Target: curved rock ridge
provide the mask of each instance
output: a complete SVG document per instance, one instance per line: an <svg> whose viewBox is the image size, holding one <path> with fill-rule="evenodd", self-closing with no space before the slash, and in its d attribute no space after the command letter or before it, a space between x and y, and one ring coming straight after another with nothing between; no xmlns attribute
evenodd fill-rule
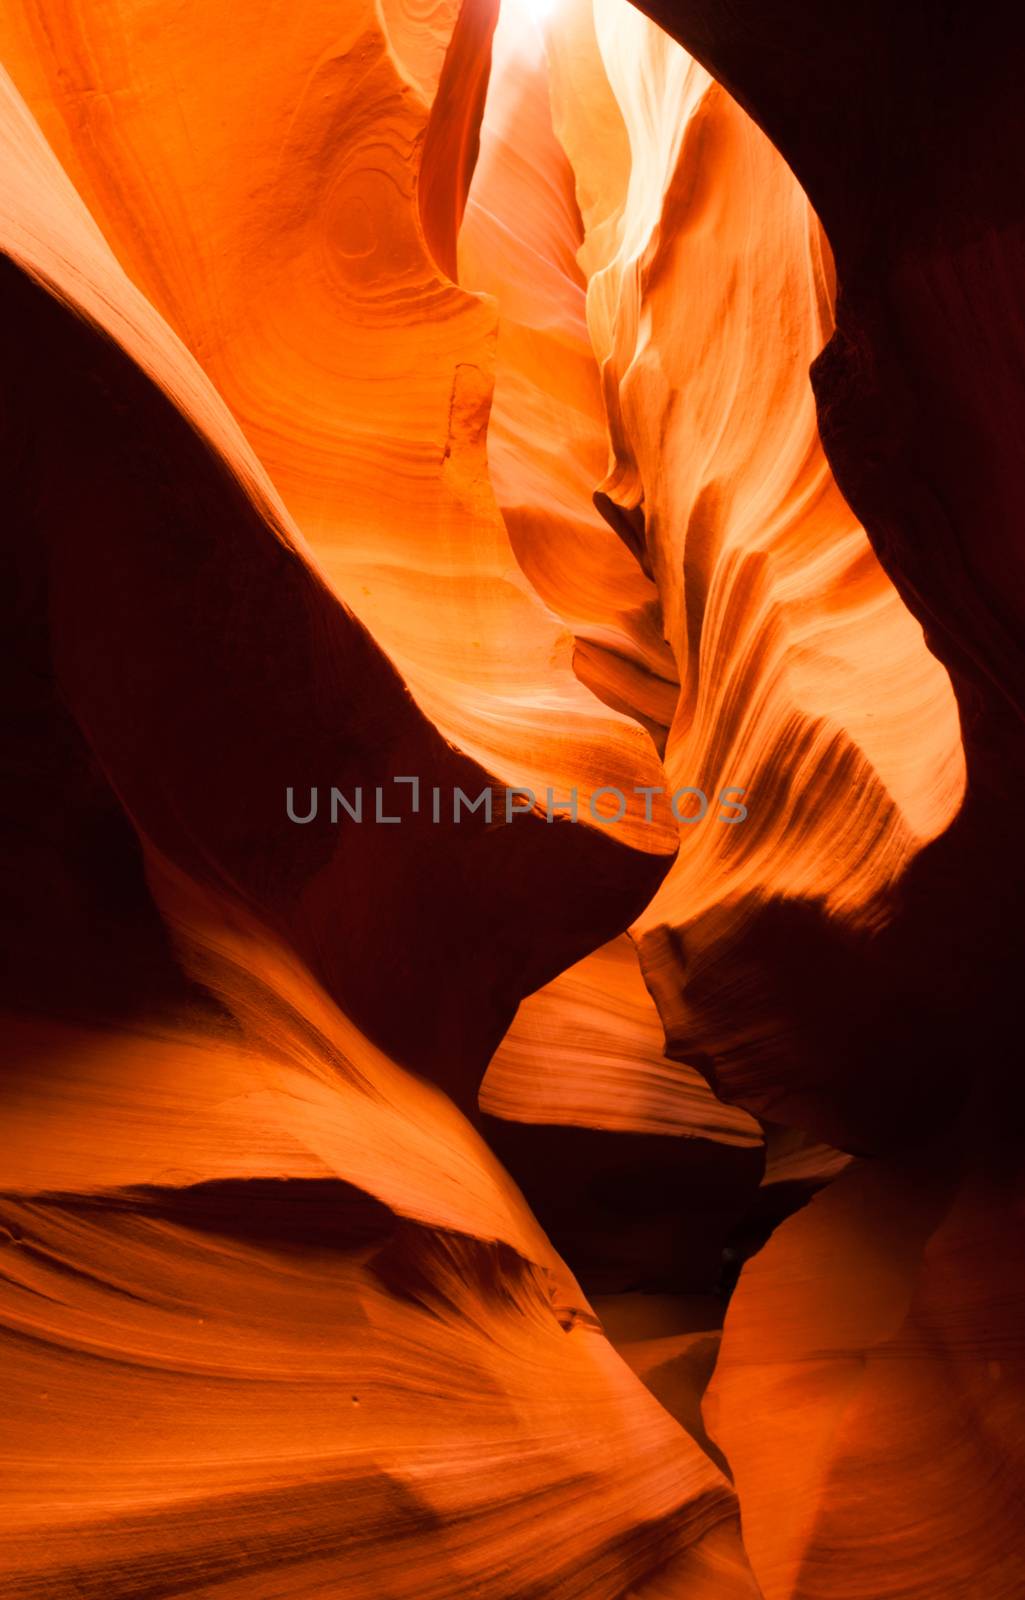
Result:
<svg viewBox="0 0 1025 1600"><path fill-rule="evenodd" d="M488 471L518 561L538 593L574 628L576 671L602 700L637 717L662 749L678 695L675 661L664 638L658 591L594 507L594 486L606 468L608 444L598 368L586 324L586 282L576 259L583 237L572 168L552 129L549 75L541 28L513 4L504 10L496 33L492 74L481 132L481 148L459 237L460 283L495 297L499 314L494 396L488 431Z"/></svg>
<svg viewBox="0 0 1025 1600"><path fill-rule="evenodd" d="M15 91L4 83L5 405L13 468L11 643L19 648L18 778L28 791L5 865L26 906L40 885L59 893L23 936L6 1022L0 1329L8 1396L0 1442L13 1482L2 1504L4 1589L21 1600L139 1600L140 1594L317 1595L568 1596L753 1595L728 1479L624 1365L509 1177L452 1100L473 1108L481 1070L521 996L629 921L666 866L666 851L535 815L489 825L298 831L279 814L283 783L330 760L341 781L386 781L405 771L475 790L491 776L430 725L384 654L327 586L251 446L194 359L120 269ZM546 1539L525 1541L543 1507Z"/></svg>
<svg viewBox="0 0 1025 1600"><path fill-rule="evenodd" d="M730 1145L760 1146L763 1138L758 1123L743 1111L715 1099L699 1071L664 1055L664 1035L658 1013L643 981L632 942L625 935L598 950L525 999L489 1065L478 1099L483 1111L522 1122L588 1126L623 1132L697 1136Z"/></svg>
<svg viewBox="0 0 1025 1600"><path fill-rule="evenodd" d="M586 325L585 282L576 259L583 235L572 170L552 128L548 69L541 28L527 11L508 5L499 20L477 164L459 237L459 277L463 286L494 295L499 313L495 392L488 432L488 471L518 560L537 591L575 630L577 673L602 699L636 716L662 747L678 694L674 660L663 638L657 589L593 505L593 486L604 470L608 446L598 372ZM758 1142L757 1128L749 1119L717 1102L695 1069L665 1062L660 1028L628 941L621 940L588 957L526 1003L488 1068L479 1103L486 1113L519 1122L653 1135L694 1134L740 1144ZM524 1174L538 1155L524 1148Z"/></svg>
<svg viewBox="0 0 1025 1600"><path fill-rule="evenodd" d="M460 283L494 295L500 313L495 393L488 433L488 470L518 561L538 591L575 631L577 673L604 701L635 716L663 748L679 692L674 659L665 640L657 589L594 505L594 486L605 470L608 445L598 369L586 327L585 282L576 259L583 237L572 169L552 130L548 71L541 29L527 11L509 5L498 23L478 160L459 237ZM547 1229L593 1285L608 1291L640 1286L700 1292L714 1288L720 1276L722 1247L761 1174L761 1132L751 1117L719 1102L695 1067L665 1059L663 1033L629 941L621 938L586 958L525 1002L490 1064L479 1096L489 1139L527 1189ZM612 1195L629 1189L629 1217L617 1216Z"/></svg>
<svg viewBox="0 0 1025 1600"><path fill-rule="evenodd" d="M703 1295L723 1287L723 1253L755 1198L764 1167L763 1129L749 1114L716 1098L697 1067L667 1057L661 1020L643 981L633 943L625 935L599 949L524 1000L488 1067L478 1096L487 1138L528 1194L549 1235L596 1292L652 1291Z"/></svg>
<svg viewBox="0 0 1025 1600"><path fill-rule="evenodd" d="M586 1302L502 1168L449 1097L378 1050L314 982L300 960L246 911L206 891L150 848L146 878L186 970L221 1004L216 1015L194 1014L177 1022L152 1017L110 1032L61 1018L9 1017L8 1030L22 1079L8 1115L13 1140L5 1184L13 1193L91 1196L244 1180L343 1180L418 1224L507 1246L562 1280L561 1298L570 1309L586 1311Z"/></svg>
<svg viewBox="0 0 1025 1600"><path fill-rule="evenodd" d="M121 272L13 89L5 102L9 128L8 249L54 299L9 268L6 293L12 329L10 383L28 464L25 511L39 541L46 580L57 684L136 828L182 868L249 898L368 1032L413 1065L444 1072L446 1087L472 1106L482 1071L522 995L591 947L598 931L590 910L600 900L610 937L637 911L666 867L656 841L666 830L642 823L635 850L625 828L551 822L543 815L473 814L433 821L426 804L400 826L293 825L285 813L286 787L323 776L347 795L413 773L424 785L476 797L494 777L452 747L418 710L394 669L352 614L327 589L274 489L219 397L177 339ZM385 954L409 975L411 1009L400 1014L392 1003ZM534 928L541 880L551 926L542 940ZM502 858L512 900L504 903L490 868ZM476 973L469 997L456 977L462 960ZM416 893L397 898L416 867ZM358 924L347 909L353 900L366 902ZM119 573L113 586L97 560Z"/></svg>
<svg viewBox="0 0 1025 1600"><path fill-rule="evenodd" d="M958 1113L974 1077L993 1080L1002 1118L969 1124L985 1146L1021 1125L1001 1057L978 1059L979 1034L1005 1051L1017 1035L1003 996L1019 873L998 815L1017 782L1021 748L958 650L993 659L976 617L954 646L945 619L975 607L970 579L952 608L894 523L892 445L842 407L881 324L856 297L816 376L834 457L861 497L883 568L839 494L822 452L806 370L833 332L833 269L828 243L780 157L708 74L625 8L576 6L533 55L529 94L522 55L489 109L461 245L504 310L496 391L495 485L523 565L583 641L608 624L608 604L582 555L583 493L565 488L586 404L561 402L583 287L613 450L596 499L658 597L647 613L664 625L682 692L666 739L636 665L647 636L640 606L616 619L635 635L598 690L665 739L668 779L712 790L739 763L755 826L720 835L697 829L634 931L674 1056L697 1062L726 1097L793 1128L771 1127L763 1195L732 1242L747 1255L706 1407L706 1420L737 1481L746 1544L762 1593L784 1600L847 1596L1018 1594L1023 1578L1019 1518L1022 1315L1011 1262L1021 1234L1015 1179L963 1176L964 1151L856 1165L814 1137L851 1149L909 1143ZM481 1102L502 1115L624 1125L640 1111L625 1058L604 1110L591 1097L606 1074L559 1069L574 1044L604 1059L629 1039L605 952L528 999L488 1071ZM714 65L736 61L755 111L764 74L768 126L787 126L780 59L752 10L737 26L685 2L678 11ZM714 1333L621 1339L630 1363L697 1435L687 1363L715 1361ZM564 199L547 209L545 232L513 233L518 163L552 172L538 96L547 81L555 127L573 167L580 222ZM918 265L905 257L892 295L938 394L951 384L926 351L926 312L912 303ZM902 603L909 599L953 676L968 722L974 789L955 826L966 777L952 687ZM986 291L1006 333L1019 326L1000 279ZM539 475L523 417L533 416L553 467ZM952 369L972 394L989 345ZM832 1178L826 1193L780 1227L787 1208ZM901 379L873 376L891 417ZM821 155L795 135L791 148L821 177ZM912 431L919 465L927 459L921 423ZM977 954L957 926L980 929ZM851 282L871 275L860 256Z"/></svg>
<svg viewBox="0 0 1025 1600"><path fill-rule="evenodd" d="M915 857L887 899L882 928L851 938L813 908L748 902L729 910L740 970L728 976L710 948L725 935L712 924L692 931L688 981L668 949L651 950L650 981L660 983L669 1032L679 1038L720 1033L713 1069L721 1089L852 1149L891 1146L961 1112L968 1059L1006 1095L1004 1062L1020 1031L1008 997L1022 894L1021 852L1006 831L1022 771L1020 626L1022 589L1017 557L1022 481L1019 435L1022 416L1020 275L1025 198L1007 154L1021 146L1024 120L1017 85L1025 55L1025 25L1016 13L986 18L959 0L931 27L906 8L895 27L884 6L806 8L789 0L768 6L736 5L727 15L699 0L646 7L748 109L804 184L828 231L837 269L836 326L811 368L821 438L844 496L862 520L880 564L951 675L964 740L965 800L953 824ZM789 1012L788 1040L760 1059L751 1039L720 1036L724 1013L763 1006L772 992L777 1013ZM855 989L862 1015L824 1072L824 1023ZM984 61L950 115L940 108L956 66L970 56Z"/></svg>
<svg viewBox="0 0 1025 1600"><path fill-rule="evenodd" d="M723 1480L709 1485L700 1454L593 1330L564 1331L550 1316L534 1275L520 1263L481 1245L372 1221L363 1232L335 1199L334 1220L348 1225L343 1243L305 1238L291 1217L283 1240L187 1226L173 1203L139 1214L116 1207L47 1201L5 1201L4 1224L18 1238L17 1263L2 1293L4 1323L16 1330L16 1355L7 1368L9 1397L32 1422L23 1429L16 1488L5 1509L5 1585L16 1600L83 1595L135 1600L143 1592L245 1595L348 1593L361 1600L418 1595L455 1600L485 1592L498 1596L662 1594L751 1595L736 1549L727 1550L730 1492ZM562 1427L554 1434L539 1369L559 1392ZM673 1563L673 1584L645 1580ZM67 1459L84 1469L69 1486ZM203 1397L197 1408L180 1403L186 1393ZM547 1537L533 1537L542 1511Z"/></svg>
<svg viewBox="0 0 1025 1600"><path fill-rule="evenodd" d="M601 367L614 455L601 491L621 517L642 517L640 560L654 574L683 689L667 748L668 774L714 793L727 780L745 784L754 824L722 838L698 830L644 922L678 921L760 882L772 893L819 896L841 911L865 904L920 845L944 830L957 810L963 779L956 710L946 675L929 653L837 490L819 445L807 367L831 331L831 268L818 225L793 177L759 130L685 53L633 11L605 4L595 10L594 39L607 78L603 99L560 91L559 60L570 48L567 30L554 35L556 125L576 169L582 169L589 326ZM624 128L631 151L630 179L617 212L588 203L609 142ZM852 791L860 798L859 814L836 827ZM610 100L619 110L604 141L599 126ZM704 843L730 846L723 860L710 862ZM815 808L811 826L792 827L803 805Z"/></svg>
<svg viewBox="0 0 1025 1600"><path fill-rule="evenodd" d="M801 1095L781 1114L777 1068L793 1047L770 977L754 977L744 941L756 940L766 908L826 922L832 939L855 944L895 917L894 895L923 846L947 829L961 801L965 777L956 706L948 678L929 650L836 487L819 442L807 368L832 329L832 261L820 227L794 178L762 133L696 62L636 11L615 4L563 6L544 36L514 9L500 22L477 167L460 236L461 281L496 295L501 319L488 464L523 571L576 632L578 673L609 703L631 711L665 749L668 790L700 789L679 802L680 857L634 929L673 1056L702 1065L719 1092L770 1118L795 1116L826 1142L867 1136ZM699 810L726 791L743 791L743 826L711 826ZM527 1084L522 1074L518 1117L528 1117Z"/></svg>
<svg viewBox="0 0 1025 1600"><path fill-rule="evenodd" d="M955 3L927 19L913 8L739 4L726 9L695 0L647 8L747 107L803 183L830 236L838 282L835 330L812 368L821 436L837 479L895 587L949 671L960 714L967 779L964 803L953 825L916 856L890 898L886 926L870 936L838 938L811 908L749 906L691 934L685 978L669 947L655 954L664 1010L684 1049L696 1030L716 1043L707 1069L724 1091L851 1149L887 1150L886 1160L860 1163L781 1229L740 1275L707 1418L732 1462L755 1574L767 1596L1018 1594L1025 1578L1020 1519L1022 1313L1011 1263L1020 1246L1021 1100L1017 995L1023 875L1013 816L1022 773L1021 579L1023 264L1025 201L1016 161L1025 133L1021 96L1025 27L1020 13ZM759 1052L737 1020L771 1009L780 1047ZM736 940L732 973L711 952L730 936ZM857 1014L838 1041L836 1016ZM969 60L960 93L948 92Z"/></svg>
<svg viewBox="0 0 1025 1600"><path fill-rule="evenodd" d="M598 1320L498 1163L448 1098L375 1050L260 923L150 852L150 884L186 966L221 1003L217 1014L115 1027L24 1017L10 1020L3 1097L11 1154L0 1199L4 1252L0 1318L8 1399L0 1437L13 1480L2 1506L6 1590L19 1598L213 1592L253 1596L326 1594L471 1596L677 1594L738 1597L756 1594L739 1544L734 1496L719 1468L642 1386L604 1338ZM547 1537L523 1542L543 1503Z"/></svg>
<svg viewBox="0 0 1025 1600"><path fill-rule="evenodd" d="M365 623L400 671L418 704L448 739L506 783L559 797L612 784L628 796L617 839L654 854L671 849L672 823L661 806L650 824L634 785L660 781L658 757L631 719L598 705L572 673L572 636L539 600L513 555L487 479L485 453L496 331L493 308L456 287L436 263L454 263L454 237L472 161L490 43L487 7L467 6L449 39L456 12L442 7L423 18L370 2L273 13L239 33L227 11L115 8L27 2L8 7L1 44L8 69L127 273L180 336L224 398L297 524L323 577Z"/></svg>
<svg viewBox="0 0 1025 1600"><path fill-rule="evenodd" d="M349 0L252 12L178 0L6 0L0 28L0 270L5 807L0 862L9 949L0 972L0 1369L0 1591L16 1600L1017 1600L1025 1592L1020 1024L1022 619L1025 19L954 0L940 9L762 0Z"/></svg>
<svg viewBox="0 0 1025 1600"><path fill-rule="evenodd" d="M572 169L579 212L576 284L568 259L574 220L565 198L530 244L543 261L530 335L546 339L544 363L523 353L529 284L523 236L491 227L487 283L509 307L499 347L498 397L506 384L522 419L529 385L552 460L577 460L581 389L572 412L558 398L569 367L562 353L582 288L612 449L595 499L636 562L635 604L615 618L635 642L603 660L606 698L633 711L659 737L663 717L667 787L715 797L732 786L743 790L744 826L708 827L699 796L680 805L681 855L634 929L673 1055L703 1065L721 1094L768 1118L799 1121L830 1144L867 1136L803 1097L780 1115L777 1063L793 1049L769 978L748 982L745 939L761 950L764 912L826 925L827 944L865 941L893 919L912 863L951 824L963 796L964 764L952 689L840 495L820 446L807 368L832 330L832 264L821 230L792 174L755 125L686 53L634 11L610 4L563 8L533 66L534 95L547 77L553 126ZM514 433L508 425L496 443L496 484L512 529L524 519L512 490L531 484L530 537L516 542L525 566L591 650L610 609L565 535L566 474L517 473ZM501 133L525 70L521 55L497 104L489 167L489 110L462 240L471 258L476 209L500 217L503 192L516 192L512 148L521 167L536 140ZM664 634L674 660L659 667L660 710L651 695L652 636ZM557 338L549 325L558 281L564 310ZM586 404L598 442L594 370ZM578 528L586 525L579 483L572 493ZM530 454L521 423L519 457ZM704 989L720 997L710 1014Z"/></svg>

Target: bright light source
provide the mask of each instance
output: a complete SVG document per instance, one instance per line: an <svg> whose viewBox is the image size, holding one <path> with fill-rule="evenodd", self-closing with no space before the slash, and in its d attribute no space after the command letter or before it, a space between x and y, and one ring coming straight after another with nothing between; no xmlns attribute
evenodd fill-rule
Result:
<svg viewBox="0 0 1025 1600"><path fill-rule="evenodd" d="M501 12L509 16L510 21L515 18L516 22L531 23L542 33L546 22L554 10L557 0L501 0Z"/></svg>

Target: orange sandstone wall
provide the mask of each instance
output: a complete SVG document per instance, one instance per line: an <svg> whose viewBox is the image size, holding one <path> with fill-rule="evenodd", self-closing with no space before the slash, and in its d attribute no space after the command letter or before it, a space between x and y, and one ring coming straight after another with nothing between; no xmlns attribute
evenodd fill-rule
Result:
<svg viewBox="0 0 1025 1600"><path fill-rule="evenodd" d="M957 3L939 13L686 0L347 1L252 11L185 0L6 0L0 13L6 772L0 1269L0 1594L36 1600L1016 1600L1025 1590L1021 1525L1023 1350L1017 996L1022 857L1011 822L1021 776L1022 147L1022 26Z"/></svg>

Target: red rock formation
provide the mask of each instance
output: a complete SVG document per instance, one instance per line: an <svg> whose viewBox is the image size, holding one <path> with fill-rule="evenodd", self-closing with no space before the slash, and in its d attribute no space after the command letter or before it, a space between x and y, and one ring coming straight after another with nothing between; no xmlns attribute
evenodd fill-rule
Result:
<svg viewBox="0 0 1025 1600"><path fill-rule="evenodd" d="M948 1152L939 1172L922 1162L859 1166L787 1222L745 1270L727 1316L721 1354L705 1408L705 1422L730 1461L742 1507L745 1545L766 1600L801 1596L1018 1595L1023 1572L1019 1508L1023 1459L1021 1422L1024 1374L1019 1260L1022 1232L1020 1192L1003 1177L950 1178Z"/></svg>
<svg viewBox="0 0 1025 1600"><path fill-rule="evenodd" d="M1013 550L1021 497L1021 452L1011 441L1025 412L1018 351L1023 323L1012 284L1022 254L1022 188L1006 157L1022 140L1019 78L1025 34L1018 20L955 5L932 17L870 5L836 13L790 5L720 9L677 0L649 8L757 118L805 185L833 244L839 288L836 330L812 369L822 438L838 480L896 588L950 672L964 734L968 792L957 822L911 863L878 904L878 928L841 931L826 888L820 910L751 897L734 909L719 907L676 942L659 933L645 948L673 1050L705 1049L708 1074L728 1096L853 1149L889 1149L891 1166L854 1171L779 1233L745 1273L728 1325L708 1421L735 1468L747 1549L766 1595L1017 1595L1025 1578L1025 1554L1012 1504L1019 1492L1021 1306L1007 1290L1009 1261L1021 1240L1014 1144L1021 1126L1020 1092L1006 1066L1017 1045L1015 953L1022 856L1007 827L1021 763L1015 632L1021 589ZM958 71L971 61L964 93L949 93Z"/></svg>
<svg viewBox="0 0 1025 1600"><path fill-rule="evenodd" d="M336 1600L975 1600L1023 1593L1020 1095L1013 1069L1021 854L1007 824L1021 764L1016 524L1021 511L1020 74L1025 28L954 4L937 15L679 0L558 0L557 8L376 0L289 10L9 0L0 17L0 201L9 807L1 837L11 956L3 986L0 1461L0 1591L14 1600ZM622 791L621 817L587 802Z"/></svg>
<svg viewBox="0 0 1025 1600"><path fill-rule="evenodd" d="M27 926L9 1001L35 1010L10 1026L3 1316L9 1400L2 1451L16 1482L4 1505L6 1590L13 1595L270 1592L285 1576L309 1595L342 1582L350 1594L521 1594L553 1583L611 1597L669 1569L749 1593L729 1483L623 1365L508 1178L449 1098L407 1070L419 1067L470 1106L486 1059L522 995L592 945L602 914L610 935L637 909L668 862L665 824L609 830L532 816L432 823L425 807L398 830L295 827L283 813L289 781L371 787L405 773L472 793L499 777L445 741L416 705L389 660L328 586L238 426L194 360L117 264L14 90L7 91L4 310L10 355L5 400L14 468L10 558L19 578L11 637L22 647L19 776L29 788L8 866L25 905L54 885L64 898ZM611 759L656 764L640 731L605 716L567 672L561 674ZM480 703L537 716L513 658ZM456 461L447 503L488 512L468 460ZM520 1531L543 1497L549 1538L525 1558ZM524 591L514 605L558 645L560 630ZM541 752L529 739L515 776L529 782ZM596 1517L598 1438L610 1501ZM491 867L506 861L509 899ZM362 1029L402 1057L398 1067ZM566 770L543 775L562 793Z"/></svg>

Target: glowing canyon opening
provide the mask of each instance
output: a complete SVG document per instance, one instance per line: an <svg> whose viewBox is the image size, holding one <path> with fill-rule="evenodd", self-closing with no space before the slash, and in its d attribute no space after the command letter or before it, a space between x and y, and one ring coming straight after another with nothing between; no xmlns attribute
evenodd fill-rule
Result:
<svg viewBox="0 0 1025 1600"><path fill-rule="evenodd" d="M1025 476L1025 20L997 6L779 0L313 0L242 8L215 0L0 0L5 617L4 1044L0 1084L0 1595L22 1600L1020 1600L1025 1593L1025 1312L1019 1039Z"/></svg>

